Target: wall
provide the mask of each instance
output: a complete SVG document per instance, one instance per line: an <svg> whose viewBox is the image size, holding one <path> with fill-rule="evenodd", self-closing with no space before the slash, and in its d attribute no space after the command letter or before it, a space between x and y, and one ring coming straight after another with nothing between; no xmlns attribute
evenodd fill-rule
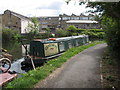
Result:
<svg viewBox="0 0 120 90"><path fill-rule="evenodd" d="M53 29L58 27L59 23L59 17L58 16L54 17L56 16L51 17L53 16L49 17L50 16L46 17L38 17L38 22L40 26L40 29L43 30L46 28L50 28Z"/></svg>
<svg viewBox="0 0 120 90"><path fill-rule="evenodd" d="M13 15L8 11L7 11L3 14L2 18L2 22L3 28L9 28L15 30L17 30L20 34L21 26L20 18L17 17Z"/></svg>
<svg viewBox="0 0 120 90"><path fill-rule="evenodd" d="M31 24L33 23L29 20L25 19L21 19L21 34L24 34L29 32L29 31L28 28L29 30L28 25Z"/></svg>
<svg viewBox="0 0 120 90"><path fill-rule="evenodd" d="M3 28L8 28L13 30L17 30L20 34L23 34L27 32L25 31L28 26L29 23L32 23L29 18L26 17L21 15L14 12L12 12L8 10L6 10L3 15L2 17L3 19L2 20L3 26L2 24Z"/></svg>

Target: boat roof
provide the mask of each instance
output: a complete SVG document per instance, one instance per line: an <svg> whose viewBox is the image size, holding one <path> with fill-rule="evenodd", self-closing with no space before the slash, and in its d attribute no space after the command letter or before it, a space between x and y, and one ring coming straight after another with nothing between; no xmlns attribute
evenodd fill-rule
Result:
<svg viewBox="0 0 120 90"><path fill-rule="evenodd" d="M64 41L77 38L82 37L88 36L86 35L80 35L78 36L73 36L67 37L55 38L57 40L53 41L55 40L42 39L34 39L34 41L38 41L42 43L55 42Z"/></svg>

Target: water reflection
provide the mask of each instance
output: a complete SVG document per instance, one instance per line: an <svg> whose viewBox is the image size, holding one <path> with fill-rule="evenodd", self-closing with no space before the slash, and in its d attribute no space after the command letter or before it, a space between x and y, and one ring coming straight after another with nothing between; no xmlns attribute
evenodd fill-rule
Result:
<svg viewBox="0 0 120 90"><path fill-rule="evenodd" d="M12 71L16 71L18 73L25 73L25 71L21 69L22 65L21 67L21 62L24 61L24 58L22 58L18 60L13 63L12 64L10 70Z"/></svg>
<svg viewBox="0 0 120 90"><path fill-rule="evenodd" d="M16 42L5 42L7 43L2 43L2 48L6 49L8 52L9 53L13 56L13 60L16 60L22 58L22 45L20 43Z"/></svg>
<svg viewBox="0 0 120 90"><path fill-rule="evenodd" d="M29 71L24 68L24 70L21 65L21 62L24 61L23 55L24 57L25 55L25 48L20 44L22 43L14 42L7 42L2 44L2 48L6 49L8 52L9 53L13 56L13 59L10 70L13 71L17 72L18 73L26 73L24 72ZM29 48L29 44L26 44L28 48Z"/></svg>

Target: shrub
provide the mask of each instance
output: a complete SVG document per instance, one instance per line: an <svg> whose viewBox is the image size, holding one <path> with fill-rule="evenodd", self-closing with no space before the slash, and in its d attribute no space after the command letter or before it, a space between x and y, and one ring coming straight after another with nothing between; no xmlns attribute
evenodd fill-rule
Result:
<svg viewBox="0 0 120 90"><path fill-rule="evenodd" d="M119 52L120 54L120 24L119 26L120 20L114 20L113 18L105 17L103 21L102 22L102 23L104 26L106 30L105 33L106 33L106 37L105 38L107 42L109 49L111 53L111 56L117 57L115 58L118 59L120 58ZM119 61L120 63L120 60L118 60Z"/></svg>
<svg viewBox="0 0 120 90"><path fill-rule="evenodd" d="M77 29L74 25L70 25L66 30L70 32L68 33L70 37L72 34L73 33L77 33Z"/></svg>
<svg viewBox="0 0 120 90"><path fill-rule="evenodd" d="M21 37L18 35L18 31L13 30L9 29L3 29L2 32L2 40L3 42L8 41L14 40L18 38L16 37Z"/></svg>
<svg viewBox="0 0 120 90"><path fill-rule="evenodd" d="M60 29L56 30L56 36L59 37L64 37L69 35L69 32L66 30L65 30Z"/></svg>
<svg viewBox="0 0 120 90"><path fill-rule="evenodd" d="M80 29L78 30L82 33L80 34L84 34L89 35L90 40L94 40L99 39L99 40L104 39L105 34L104 30L100 29L83 29L80 31Z"/></svg>

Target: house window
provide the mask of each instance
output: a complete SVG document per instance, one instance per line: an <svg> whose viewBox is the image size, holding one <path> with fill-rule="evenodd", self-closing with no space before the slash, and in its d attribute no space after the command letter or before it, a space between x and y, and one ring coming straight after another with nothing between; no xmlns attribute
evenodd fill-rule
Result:
<svg viewBox="0 0 120 90"><path fill-rule="evenodd" d="M82 20L88 20L88 17L82 17Z"/></svg>
<svg viewBox="0 0 120 90"><path fill-rule="evenodd" d="M15 23L18 24L18 22Z"/></svg>
<svg viewBox="0 0 120 90"><path fill-rule="evenodd" d="M63 20L70 20L70 17L63 17Z"/></svg>
<svg viewBox="0 0 120 90"><path fill-rule="evenodd" d="M73 17L71 17L71 20L75 20L75 18Z"/></svg>
<svg viewBox="0 0 120 90"><path fill-rule="evenodd" d="M87 24L87 27L89 27L89 24Z"/></svg>
<svg viewBox="0 0 120 90"><path fill-rule="evenodd" d="M47 24L47 22L42 22L42 24Z"/></svg>

